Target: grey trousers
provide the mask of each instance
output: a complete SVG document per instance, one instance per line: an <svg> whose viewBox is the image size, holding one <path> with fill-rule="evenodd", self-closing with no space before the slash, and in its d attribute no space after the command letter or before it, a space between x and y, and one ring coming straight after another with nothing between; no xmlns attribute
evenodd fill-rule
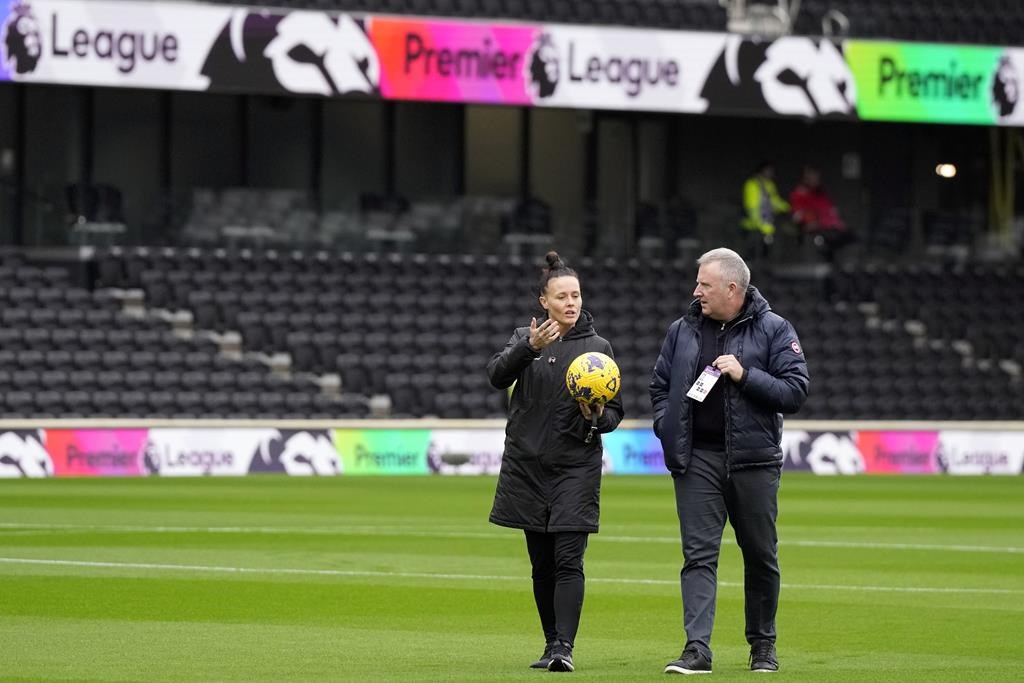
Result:
<svg viewBox="0 0 1024 683"><path fill-rule="evenodd" d="M680 525L684 563L681 573L684 629L687 637L686 647L695 646L711 659L710 644L715 612L719 551L726 519L731 523L744 559L746 638L749 643L763 639L776 641L775 621L780 587L776 534L777 500L781 469L775 466L759 467L737 470L727 476L724 453L695 449L685 474L674 476L675 497Z"/></svg>

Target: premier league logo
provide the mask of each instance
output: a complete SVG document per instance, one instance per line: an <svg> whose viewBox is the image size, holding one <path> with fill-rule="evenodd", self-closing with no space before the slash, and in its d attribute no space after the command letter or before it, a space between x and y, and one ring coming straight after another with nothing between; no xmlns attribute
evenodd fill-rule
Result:
<svg viewBox="0 0 1024 683"><path fill-rule="evenodd" d="M723 50L706 78L700 95L708 101L707 114L741 111L766 111L788 116L796 115L811 118L852 118L856 116L856 93L855 80L839 47L830 41L803 37L785 37L767 43L735 35L729 38Z"/></svg>
<svg viewBox="0 0 1024 683"><path fill-rule="evenodd" d="M35 477L52 477L54 473L54 464L45 446L43 430L11 430L0 432L0 478Z"/></svg>
<svg viewBox="0 0 1024 683"><path fill-rule="evenodd" d="M529 72L530 80L535 96L541 99L547 98L554 94L559 80L560 70L558 54L549 34L543 33L539 37L533 48L529 64Z"/></svg>
<svg viewBox="0 0 1024 683"><path fill-rule="evenodd" d="M0 30L2 34L2 64L17 74L26 74L34 71L39 61L42 50L41 34L39 28L39 24L28 5L24 4L13 5L10 15Z"/></svg>
<svg viewBox="0 0 1024 683"><path fill-rule="evenodd" d="M1020 97L1020 85L1017 70L1009 55L1004 55L1000 59L993 81L992 90L992 99L993 105L1000 117L1007 117L1014 112Z"/></svg>
<svg viewBox="0 0 1024 683"><path fill-rule="evenodd" d="M262 92L280 91L328 96L357 93L375 94L379 91L380 67L375 50L362 24L348 15L332 16L325 13L300 11L279 15L264 11L236 10L211 47L200 72L210 78L210 90L250 88Z"/></svg>
<svg viewBox="0 0 1024 683"><path fill-rule="evenodd" d="M265 473L269 472L284 473L293 476L308 476L312 475L331 476L341 474L342 465L328 430L276 430L262 439L253 455L249 469L249 473Z"/></svg>
<svg viewBox="0 0 1024 683"><path fill-rule="evenodd" d="M141 463L141 471L147 475L159 475L161 470L161 460L158 446L149 439L140 453Z"/></svg>

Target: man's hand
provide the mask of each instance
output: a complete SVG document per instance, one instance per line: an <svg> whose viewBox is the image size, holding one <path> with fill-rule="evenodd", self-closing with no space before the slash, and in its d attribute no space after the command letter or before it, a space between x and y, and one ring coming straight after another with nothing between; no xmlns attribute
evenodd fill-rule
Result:
<svg viewBox="0 0 1024 683"><path fill-rule="evenodd" d="M727 376L735 382L739 382L743 378L744 368L733 354L718 356L711 365L721 371L723 375Z"/></svg>

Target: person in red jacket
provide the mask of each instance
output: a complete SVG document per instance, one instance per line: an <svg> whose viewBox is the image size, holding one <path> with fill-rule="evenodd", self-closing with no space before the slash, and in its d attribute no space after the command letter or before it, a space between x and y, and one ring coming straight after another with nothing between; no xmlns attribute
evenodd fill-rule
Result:
<svg viewBox="0 0 1024 683"><path fill-rule="evenodd" d="M820 172L814 167L806 165L800 182L789 196L793 220L800 232L801 237L807 236L812 238L815 245L819 247L827 260L831 262L834 258L837 250L850 241L851 236L832 199L822 185Z"/></svg>

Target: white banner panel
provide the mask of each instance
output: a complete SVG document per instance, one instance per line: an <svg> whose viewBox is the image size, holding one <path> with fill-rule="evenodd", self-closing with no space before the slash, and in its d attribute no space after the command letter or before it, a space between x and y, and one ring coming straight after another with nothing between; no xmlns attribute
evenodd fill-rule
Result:
<svg viewBox="0 0 1024 683"><path fill-rule="evenodd" d="M163 476L242 475L253 473L285 473L291 475L339 475L342 469L337 451L327 430L282 430L270 428L266 429L150 429L143 456L143 472Z"/></svg>
<svg viewBox="0 0 1024 683"><path fill-rule="evenodd" d="M541 106L610 109L653 110L702 113L707 109L707 102L700 94L710 70L723 51L727 38L725 34L698 32L643 31L625 29L547 25L529 54L528 77L535 104Z"/></svg>
<svg viewBox="0 0 1024 683"><path fill-rule="evenodd" d="M464 475L495 474L499 473L504 448L505 432L499 429L481 430L436 429L431 431L427 455L428 466L431 473Z"/></svg>
<svg viewBox="0 0 1024 683"><path fill-rule="evenodd" d="M0 80L120 87L272 93L296 93L335 96L354 92L376 94L380 76L377 55L359 20L344 14L311 11L261 10L203 3L134 2L62 0L34 0L0 8Z"/></svg>
<svg viewBox="0 0 1024 683"><path fill-rule="evenodd" d="M944 430L939 432L937 456L940 468L951 474L964 475L991 474L1006 475L1019 475L1024 469L1024 434L1017 432L981 432Z"/></svg>
<svg viewBox="0 0 1024 683"><path fill-rule="evenodd" d="M201 90L208 88L209 79L200 73L211 45L234 11L228 7L202 4L189 5L142 2L81 2L77 0L37 0L21 5L19 21L7 23L4 39L8 60L14 55L12 77L16 80L106 86L122 86Z"/></svg>
<svg viewBox="0 0 1024 683"><path fill-rule="evenodd" d="M143 468L145 473L162 476L239 475L247 474L254 455L263 441L270 439L277 430L267 429L222 430L208 429L191 430L175 429L150 429L143 455Z"/></svg>

